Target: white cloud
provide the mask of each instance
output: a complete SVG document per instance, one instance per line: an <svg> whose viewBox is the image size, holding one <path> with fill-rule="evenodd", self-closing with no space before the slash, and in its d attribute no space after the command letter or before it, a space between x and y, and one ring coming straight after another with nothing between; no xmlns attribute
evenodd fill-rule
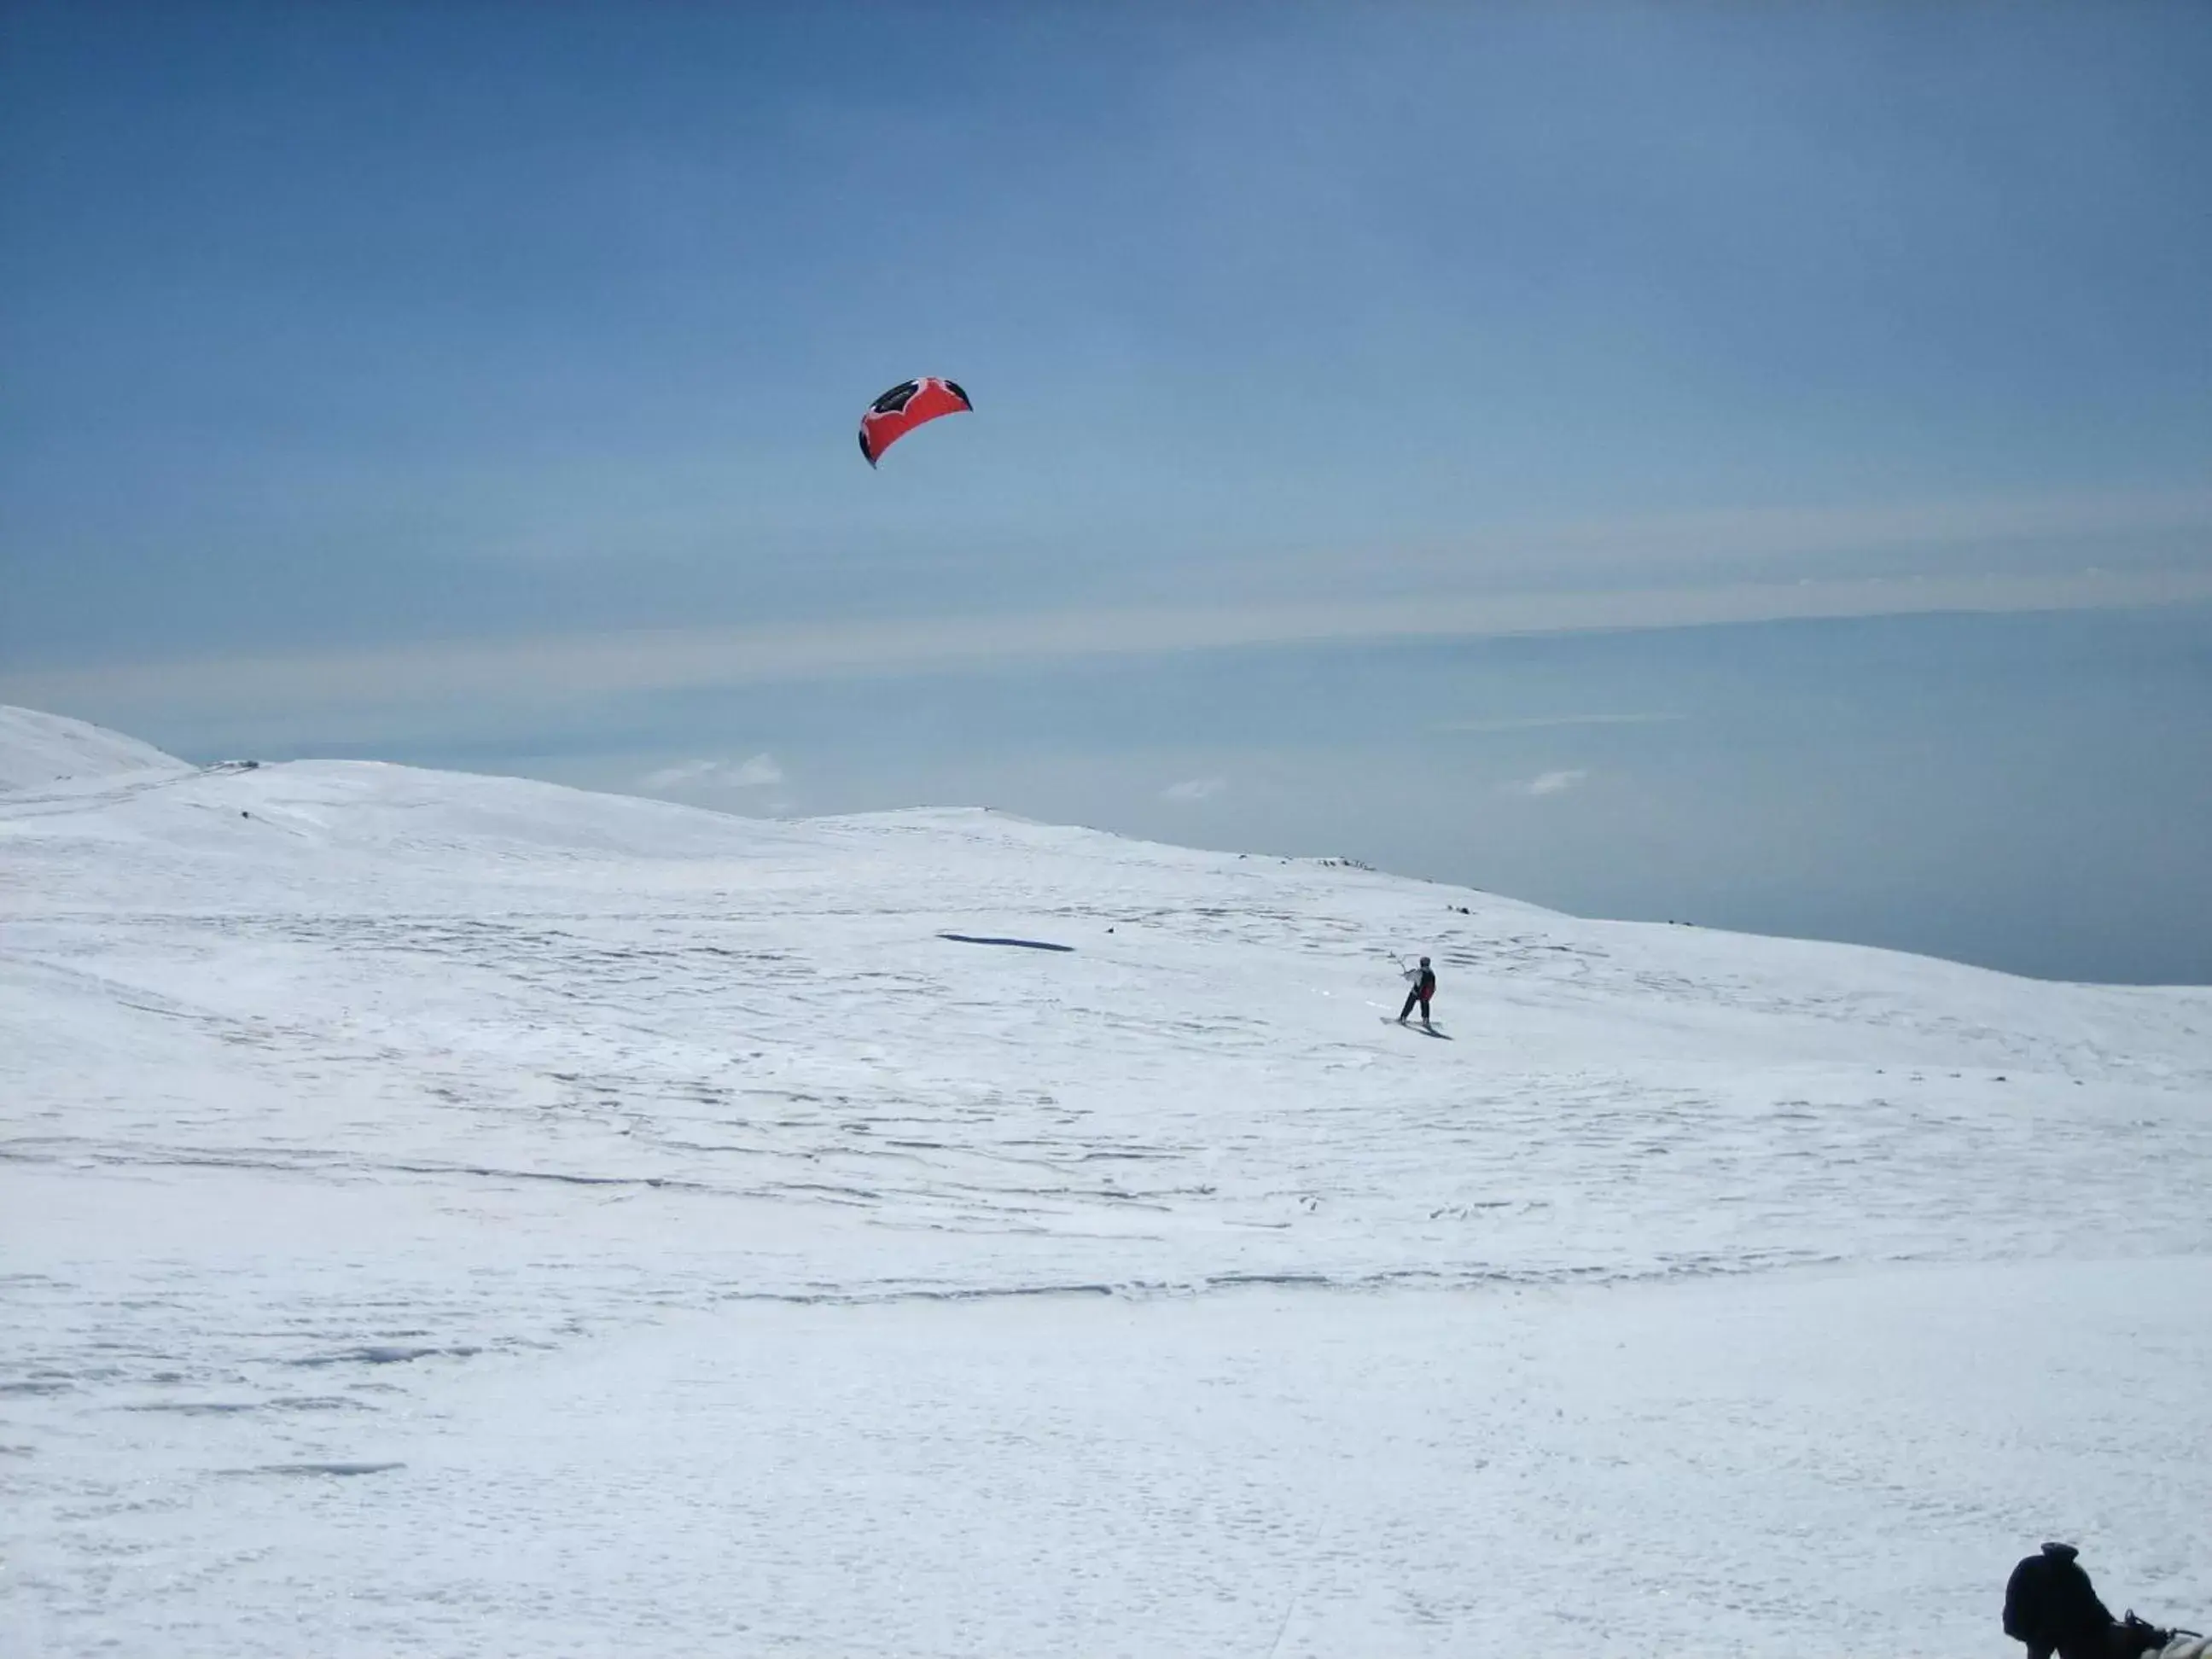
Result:
<svg viewBox="0 0 2212 1659"><path fill-rule="evenodd" d="M1161 792L1163 799L1177 802L1193 802L1204 799L1220 793L1228 788L1227 780L1217 777L1188 780L1171 785Z"/></svg>
<svg viewBox="0 0 2212 1659"><path fill-rule="evenodd" d="M732 787L759 787L779 785L786 781L786 775L772 757L764 753L752 757L734 769L729 775L728 781Z"/></svg>
<svg viewBox="0 0 2212 1659"><path fill-rule="evenodd" d="M695 792L754 789L776 787L785 781L785 774L772 757L763 752L738 763L713 759L696 760L654 770L639 780L640 786L649 790Z"/></svg>
<svg viewBox="0 0 2212 1659"><path fill-rule="evenodd" d="M1547 770L1529 780L1506 786L1510 792L1533 798L1538 798L1564 793L1586 781L1589 775L1586 769Z"/></svg>

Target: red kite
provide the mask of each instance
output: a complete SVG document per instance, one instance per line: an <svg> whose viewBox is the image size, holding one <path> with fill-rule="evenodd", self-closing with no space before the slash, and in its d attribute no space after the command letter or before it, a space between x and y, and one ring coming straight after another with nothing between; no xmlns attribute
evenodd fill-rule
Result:
<svg viewBox="0 0 2212 1659"><path fill-rule="evenodd" d="M916 427L947 414L972 411L972 402L958 384L941 377L924 377L899 384L876 399L861 420L858 438L861 453L873 468L887 447Z"/></svg>

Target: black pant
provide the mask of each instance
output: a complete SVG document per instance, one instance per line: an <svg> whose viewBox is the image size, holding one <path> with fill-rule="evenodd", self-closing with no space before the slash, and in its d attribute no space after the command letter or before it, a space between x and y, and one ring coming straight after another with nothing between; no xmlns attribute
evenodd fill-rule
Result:
<svg viewBox="0 0 2212 1659"><path fill-rule="evenodd" d="M1430 1021L1429 1002L1431 999L1418 988L1409 992L1399 1018L1401 1023L1410 1016L1418 1002L1425 1024Z"/></svg>

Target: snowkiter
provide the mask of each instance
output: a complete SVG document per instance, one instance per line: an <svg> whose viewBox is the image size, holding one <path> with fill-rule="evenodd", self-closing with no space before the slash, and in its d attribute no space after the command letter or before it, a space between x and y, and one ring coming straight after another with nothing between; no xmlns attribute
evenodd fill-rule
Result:
<svg viewBox="0 0 2212 1659"><path fill-rule="evenodd" d="M2103 1659L2114 1619L2096 1595L2087 1573L2076 1564L2076 1547L2063 1543L2045 1542L2039 1553L2020 1561L2008 1581L2002 1620L2004 1632L2027 1645L2029 1659L2050 1659L2055 1651L2061 1659Z"/></svg>
<svg viewBox="0 0 2212 1659"><path fill-rule="evenodd" d="M1397 1023L1405 1024L1418 1003L1425 1026L1431 1024L1430 1005L1436 990L1437 980L1428 957L1422 956L1418 969L1407 970L1405 977L1411 981L1413 988L1409 992Z"/></svg>

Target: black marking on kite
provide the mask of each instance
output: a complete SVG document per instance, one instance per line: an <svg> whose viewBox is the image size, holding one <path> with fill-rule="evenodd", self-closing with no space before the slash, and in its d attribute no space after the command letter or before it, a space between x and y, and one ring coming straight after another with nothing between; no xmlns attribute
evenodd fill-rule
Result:
<svg viewBox="0 0 2212 1659"><path fill-rule="evenodd" d="M871 412L878 414L890 414L902 411L921 389L919 380L908 380L882 394L872 406Z"/></svg>

